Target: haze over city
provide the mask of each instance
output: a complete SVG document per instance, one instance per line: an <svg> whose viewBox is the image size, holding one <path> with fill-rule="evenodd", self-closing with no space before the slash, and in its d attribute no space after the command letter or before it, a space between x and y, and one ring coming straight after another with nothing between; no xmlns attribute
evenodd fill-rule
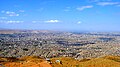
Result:
<svg viewBox="0 0 120 67"><path fill-rule="evenodd" d="M120 1L118 0L0 0L0 28L3 29L26 29L49 30L54 30L71 31L101 31L105 32L107 31L111 32L116 31L120 31L119 27L120 23L120 18L119 20L120 14Z"/></svg>

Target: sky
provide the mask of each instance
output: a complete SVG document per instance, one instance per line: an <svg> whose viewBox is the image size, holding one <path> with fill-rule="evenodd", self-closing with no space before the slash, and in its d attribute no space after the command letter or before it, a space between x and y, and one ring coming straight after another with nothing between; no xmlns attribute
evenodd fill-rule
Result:
<svg viewBox="0 0 120 67"><path fill-rule="evenodd" d="M120 33L120 0L0 0L0 29L24 29L41 30L45 30L70 31L103 31L103 32L107 31L111 32L115 31L119 31Z"/></svg>

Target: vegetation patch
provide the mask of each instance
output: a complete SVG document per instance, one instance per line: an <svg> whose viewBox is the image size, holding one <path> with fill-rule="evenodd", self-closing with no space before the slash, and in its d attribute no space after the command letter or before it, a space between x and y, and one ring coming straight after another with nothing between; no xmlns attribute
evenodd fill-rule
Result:
<svg viewBox="0 0 120 67"><path fill-rule="evenodd" d="M116 62L120 62L120 56L108 56L104 57L104 58L116 61Z"/></svg>
<svg viewBox="0 0 120 67"><path fill-rule="evenodd" d="M80 60L80 62L83 62L91 60L89 59L85 59L87 58Z"/></svg>

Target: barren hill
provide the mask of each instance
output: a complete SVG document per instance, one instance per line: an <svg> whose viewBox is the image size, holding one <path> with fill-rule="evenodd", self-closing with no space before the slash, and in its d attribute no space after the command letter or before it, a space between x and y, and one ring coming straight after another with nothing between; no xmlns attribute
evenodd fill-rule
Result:
<svg viewBox="0 0 120 67"><path fill-rule="evenodd" d="M97 58L87 59L77 60L73 58L68 57L64 57L52 58L48 61L42 58L31 56L27 56L29 57L15 58L0 58L0 65L4 67L4 66L7 67L120 67L120 57L118 56L106 56L101 58Z"/></svg>

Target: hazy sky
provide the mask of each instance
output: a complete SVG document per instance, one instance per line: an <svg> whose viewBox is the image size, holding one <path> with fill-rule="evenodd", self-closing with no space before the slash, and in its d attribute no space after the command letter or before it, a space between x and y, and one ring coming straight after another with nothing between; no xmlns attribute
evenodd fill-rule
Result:
<svg viewBox="0 0 120 67"><path fill-rule="evenodd" d="M50 30L55 30L80 31L120 31L120 0L0 0L0 28L11 29L33 29Z"/></svg>

